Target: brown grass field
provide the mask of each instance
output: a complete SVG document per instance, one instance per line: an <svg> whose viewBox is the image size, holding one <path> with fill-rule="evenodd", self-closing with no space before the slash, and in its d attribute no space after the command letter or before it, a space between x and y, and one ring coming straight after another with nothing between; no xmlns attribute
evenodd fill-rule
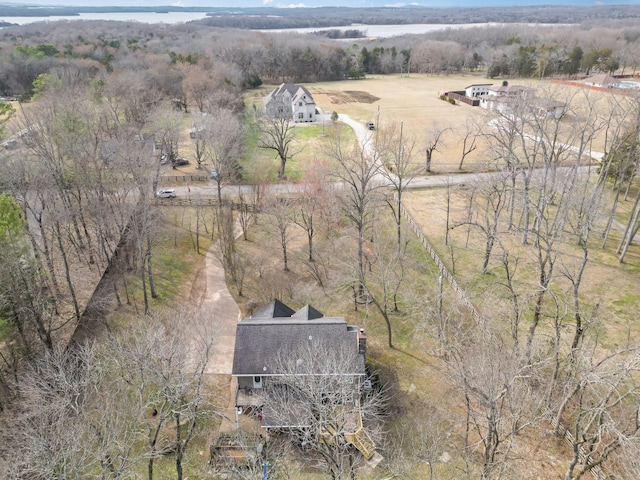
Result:
<svg viewBox="0 0 640 480"><path fill-rule="evenodd" d="M438 97L448 90L462 90L470 84L479 83L499 84L503 80L491 80L479 75L463 75L435 76L418 74L408 76L392 75L369 76L365 79L304 84L312 94L319 107L328 115L333 111L351 116L354 120L364 123L374 121L380 129L403 123L405 136L415 138L414 160L419 164L424 164L425 139L433 129L445 129L441 143L433 159L432 169L434 174L457 172L462 153L462 145L467 123L486 124L489 118L485 109L461 104L452 105ZM565 124L568 132L589 103L597 105L600 115L605 115L616 102L626 101L622 96L543 81L514 79L508 81L512 84L522 84L535 89L539 98L552 98L570 103L572 112ZM490 155L485 142L480 138L477 143L477 149L466 157L462 171L483 171L489 168ZM264 95L274 88L272 84L249 92L245 97L248 107L260 106ZM601 134L594 140L592 148L597 151L604 150L604 138ZM308 148L299 156L311 158L321 152Z"/></svg>

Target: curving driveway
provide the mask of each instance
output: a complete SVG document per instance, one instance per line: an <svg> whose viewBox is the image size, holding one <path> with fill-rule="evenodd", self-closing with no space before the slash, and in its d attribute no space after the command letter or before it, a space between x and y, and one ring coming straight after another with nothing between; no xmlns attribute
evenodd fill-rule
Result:
<svg viewBox="0 0 640 480"><path fill-rule="evenodd" d="M205 373L210 374L231 375L237 323L241 320L241 311L227 288L223 267L216 256L217 243L213 243L209 249L205 258L206 291L200 307L203 318L210 319L213 325L213 342L210 352L209 359Z"/></svg>

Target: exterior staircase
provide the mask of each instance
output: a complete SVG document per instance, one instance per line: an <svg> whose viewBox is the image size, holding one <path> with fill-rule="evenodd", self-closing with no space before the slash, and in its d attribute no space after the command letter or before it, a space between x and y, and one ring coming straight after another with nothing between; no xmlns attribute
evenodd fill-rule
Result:
<svg viewBox="0 0 640 480"><path fill-rule="evenodd" d="M365 458L366 460L370 460L376 452L375 448L375 444L363 427L359 427L355 432L345 434L346 439L358 449Z"/></svg>
<svg viewBox="0 0 640 480"><path fill-rule="evenodd" d="M366 460L371 460L374 456L376 452L374 442L364 428L362 422L362 417L359 409L349 412L350 420L349 424L354 431L343 432L339 432L336 425L328 422L323 425L323 437L329 441L335 441L340 438L352 445L363 455Z"/></svg>

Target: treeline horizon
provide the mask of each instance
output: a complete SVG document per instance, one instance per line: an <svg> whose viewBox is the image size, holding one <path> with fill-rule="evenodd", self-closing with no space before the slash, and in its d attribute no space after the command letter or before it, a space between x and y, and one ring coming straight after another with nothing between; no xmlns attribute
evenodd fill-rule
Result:
<svg viewBox="0 0 640 480"><path fill-rule="evenodd" d="M131 71L140 72L147 87L157 89L170 98L182 98L185 94L180 83L194 70L205 76L214 74L224 76L226 84L241 89L256 87L264 83L331 81L362 78L370 74L426 73L434 75L458 73L471 73L489 78L508 77L534 78L573 77L599 72L629 74L635 73L640 65L640 25L636 22L614 20L559 26L495 25L442 30L421 35L404 35L387 38L353 38L348 42L329 39L322 35L287 33L272 33L210 27L196 22L175 25L128 22L76 20L72 21L40 22L0 30L0 94L28 98L33 94L34 82L41 74L50 74L68 82L99 80L110 74Z"/></svg>

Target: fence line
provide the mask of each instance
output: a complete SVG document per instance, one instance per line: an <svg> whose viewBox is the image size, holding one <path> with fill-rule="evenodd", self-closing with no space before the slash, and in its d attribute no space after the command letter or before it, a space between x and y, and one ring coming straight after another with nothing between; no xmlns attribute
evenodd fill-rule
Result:
<svg viewBox="0 0 640 480"><path fill-rule="evenodd" d="M562 424L558 424L558 421L556 417L549 409L545 409L542 415L551 425L555 431L557 430L563 439L573 448L575 444L575 440L573 434L566 428ZM589 471L595 480L605 480L610 477L605 473L604 469L600 464L592 467ZM578 446L578 458L583 465L587 464L589 456L585 449L581 446Z"/></svg>
<svg viewBox="0 0 640 480"><path fill-rule="evenodd" d="M480 326L484 326L484 321L464 289L460 287L457 281L443 262L435 250L423 234L418 225L405 207L401 203L400 208L402 214L406 219L423 246L429 254L439 270L440 275L446 280L456 293L458 298L470 311L474 319Z"/></svg>
<svg viewBox="0 0 640 480"><path fill-rule="evenodd" d="M423 246L437 266L441 275L447 280L456 293L459 299L471 312L475 320L480 326L484 326L484 321L464 289L460 287L456 280L445 265L433 247L426 238L419 227L417 223L401 203L400 208L402 214L406 219ZM562 437L572 448L574 445L574 438L571 432L562 425L558 425L557 419L549 409L545 409L542 415ZM595 480L605 480L609 478L600 465L597 465L589 470ZM578 446L578 457L584 466L587 464L589 455L582 446Z"/></svg>
<svg viewBox="0 0 640 480"><path fill-rule="evenodd" d="M256 207L254 204L246 203L231 202L227 200L220 201L216 198L212 197L208 197L192 196L194 197L183 198L156 198L155 205L160 206L212 206L214 207L224 205L231 205L233 210L242 210L255 211Z"/></svg>
<svg viewBox="0 0 640 480"><path fill-rule="evenodd" d="M190 182L199 181L206 181L210 180L210 177L206 175L164 175L159 178L163 182L179 182L192 181Z"/></svg>

